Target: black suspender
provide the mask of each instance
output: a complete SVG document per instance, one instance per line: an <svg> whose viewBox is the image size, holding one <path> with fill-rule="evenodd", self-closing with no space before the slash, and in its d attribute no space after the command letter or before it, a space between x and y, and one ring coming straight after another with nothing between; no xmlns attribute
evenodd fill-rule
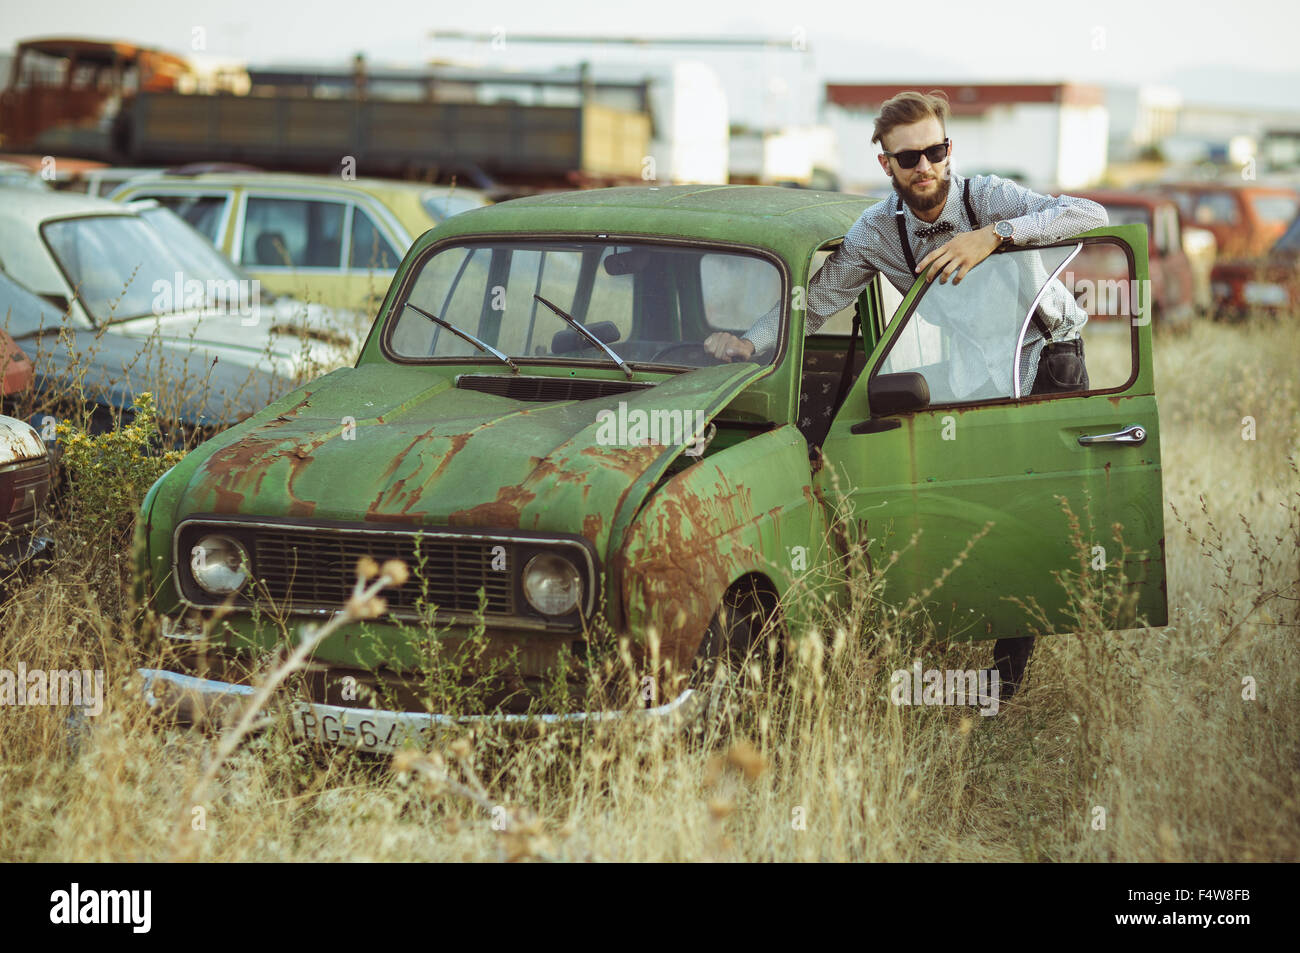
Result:
<svg viewBox="0 0 1300 953"><path fill-rule="evenodd" d="M916 274L916 262L908 239L905 225L903 204L901 196L896 196L896 206L895 217L900 243L911 274ZM965 213L973 230L979 227L970 196L970 178L966 178L963 183L962 196ZM1031 319L1046 342L1050 343L1052 339L1048 327L1036 310Z"/></svg>

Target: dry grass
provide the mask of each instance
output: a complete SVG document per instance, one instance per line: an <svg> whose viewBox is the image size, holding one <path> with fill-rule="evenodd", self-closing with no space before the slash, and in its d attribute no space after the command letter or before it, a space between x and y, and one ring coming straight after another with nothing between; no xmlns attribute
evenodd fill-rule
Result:
<svg viewBox="0 0 1300 953"><path fill-rule="evenodd" d="M0 612L0 667L104 667L109 698L103 715L80 727L57 708L7 708L0 717L0 860L150 860L177 857L176 817L192 817L185 855L207 860L915 860L1210 861L1300 859L1300 697L1297 586L1300 571L1298 338L1287 324L1242 327L1207 326L1158 344L1171 624L1163 630L1105 633L1041 641L1026 689L991 719L972 709L896 707L888 702L889 674L915 657L884 630L803 641L783 679L737 693L702 738L610 731L467 739L393 762L309 749L276 726L244 743L217 773L203 804L187 803L215 741L147 719L129 674L149 656L94 597L87 576L126 554L74 550L47 576ZM927 667L966 668L990 664L990 646L924 647ZM1243 419L1254 417L1257 439L1242 440ZM1255 700L1242 699L1247 676L1258 686Z"/></svg>

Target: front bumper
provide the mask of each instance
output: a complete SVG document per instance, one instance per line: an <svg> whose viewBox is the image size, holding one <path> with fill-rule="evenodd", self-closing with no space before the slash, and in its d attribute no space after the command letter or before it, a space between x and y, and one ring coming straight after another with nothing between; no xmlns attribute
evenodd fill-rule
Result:
<svg viewBox="0 0 1300 953"><path fill-rule="evenodd" d="M426 747L441 736L479 726L565 726L621 722L640 724L686 725L700 714L706 703L705 694L688 689L670 701L656 708L547 714L450 715L362 708L298 701L289 709L293 736L325 745L389 754L408 746ZM241 707L255 694L252 686L200 678L159 669L139 669L144 681L144 698L151 708L173 711L178 719L195 725L233 723Z"/></svg>

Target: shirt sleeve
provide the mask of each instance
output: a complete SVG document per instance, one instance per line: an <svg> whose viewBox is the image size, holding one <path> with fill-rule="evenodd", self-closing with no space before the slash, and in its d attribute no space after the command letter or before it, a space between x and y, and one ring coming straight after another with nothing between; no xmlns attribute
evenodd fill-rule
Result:
<svg viewBox="0 0 1300 953"><path fill-rule="evenodd" d="M850 305L859 295L878 270L865 259L865 229L860 221L854 226L841 244L827 258L809 283L806 296L805 334L814 333L832 316ZM779 303L761 317L743 336L754 344L757 352L770 350L776 344L779 325Z"/></svg>
<svg viewBox="0 0 1300 953"><path fill-rule="evenodd" d="M985 223L1006 219L1013 226L1013 240L1018 245L1032 245L1053 243L1091 229L1108 225L1108 217L1104 207L1091 200L1066 195L1052 197L1035 192L1007 179L992 175L976 178L973 200L981 209Z"/></svg>

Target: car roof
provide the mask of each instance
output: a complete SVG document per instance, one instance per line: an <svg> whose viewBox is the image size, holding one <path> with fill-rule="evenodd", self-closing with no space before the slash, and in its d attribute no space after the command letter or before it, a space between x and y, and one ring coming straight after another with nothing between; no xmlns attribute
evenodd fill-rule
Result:
<svg viewBox="0 0 1300 953"><path fill-rule="evenodd" d="M366 177L345 179L337 175L282 172L247 172L207 172L195 174L156 172L152 174L132 178L128 184L133 188L145 185L183 185L195 183L210 187L278 187L319 189L323 187L363 191L373 194L381 194L387 191L422 193L428 189L440 194L452 191L453 186ZM480 194L479 190L457 185L455 191Z"/></svg>
<svg viewBox="0 0 1300 953"><path fill-rule="evenodd" d="M479 232L560 232L632 234L736 242L796 255L844 235L875 199L847 193L752 185L680 185L676 186L631 186L539 194L469 211L447 220L432 233L432 239Z"/></svg>
<svg viewBox="0 0 1300 953"><path fill-rule="evenodd" d="M1148 208L1176 204L1172 198L1161 194L1139 193L1113 189L1111 190L1092 190L1072 191L1068 193L1072 196L1084 198L1104 204L1141 206Z"/></svg>
<svg viewBox="0 0 1300 953"><path fill-rule="evenodd" d="M121 204L106 199L75 192L35 190L17 187L0 187L0 221L16 226L33 228L49 218L103 214L112 215L135 215L135 211Z"/></svg>
<svg viewBox="0 0 1300 953"><path fill-rule="evenodd" d="M1190 181L1186 182L1175 181L1158 183L1158 188L1190 192L1225 192L1295 196L1298 190L1286 186L1257 184Z"/></svg>
<svg viewBox="0 0 1300 953"><path fill-rule="evenodd" d="M0 265L22 284L39 294L62 292L63 286L58 270L37 233L42 223L58 219L97 216L136 217L138 213L132 207L79 193L39 190L20 187L0 186Z"/></svg>

